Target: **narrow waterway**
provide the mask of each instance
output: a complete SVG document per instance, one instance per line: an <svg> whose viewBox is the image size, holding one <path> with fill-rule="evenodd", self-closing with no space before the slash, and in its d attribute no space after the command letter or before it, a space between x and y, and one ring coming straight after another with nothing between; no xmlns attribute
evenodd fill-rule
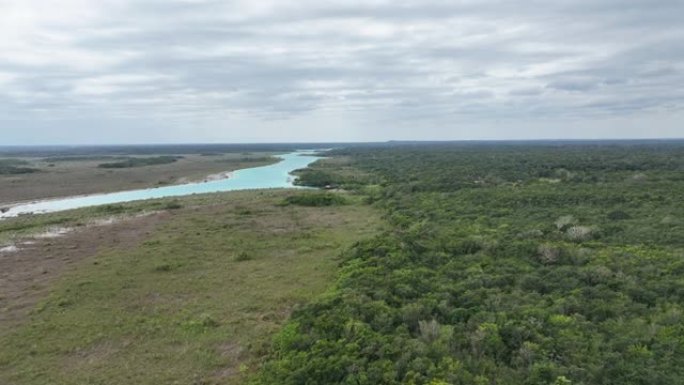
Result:
<svg viewBox="0 0 684 385"><path fill-rule="evenodd" d="M8 211L0 214L0 219L31 213L36 214L60 211L85 207L134 201L196 194L253 189L284 188L292 188L295 177L290 174L295 170L304 168L320 158L315 156L307 155L309 151L299 151L291 153L280 155L281 161L272 165L243 169L234 171L229 179L202 182L137 190L45 200L11 206Z"/></svg>

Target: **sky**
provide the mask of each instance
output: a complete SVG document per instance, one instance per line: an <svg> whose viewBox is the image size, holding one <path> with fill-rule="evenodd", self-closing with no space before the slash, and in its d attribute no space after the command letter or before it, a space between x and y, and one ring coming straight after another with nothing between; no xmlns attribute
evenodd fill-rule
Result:
<svg viewBox="0 0 684 385"><path fill-rule="evenodd" d="M0 145L164 143L307 142L416 140L684 138L684 0L391 0L280 0L0 0Z"/></svg>

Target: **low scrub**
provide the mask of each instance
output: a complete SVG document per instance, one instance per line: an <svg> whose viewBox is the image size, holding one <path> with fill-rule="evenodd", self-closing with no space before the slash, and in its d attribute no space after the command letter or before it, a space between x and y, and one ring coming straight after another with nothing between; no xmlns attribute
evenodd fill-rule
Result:
<svg viewBox="0 0 684 385"><path fill-rule="evenodd" d="M157 156L159 157L139 158L132 158L126 159L122 161L117 162L103 163L97 166L100 168L108 168L112 169L119 168L128 168L148 166L155 165L168 164L173 163L182 158L181 156Z"/></svg>
<svg viewBox="0 0 684 385"><path fill-rule="evenodd" d="M183 208L183 205L179 202L175 200L173 201L171 201L164 205L164 209L169 210L175 210Z"/></svg>
<svg viewBox="0 0 684 385"><path fill-rule="evenodd" d="M342 196L334 193L306 193L304 194L300 194L287 197L284 203L287 205L293 205L317 207L343 205L347 203L346 199Z"/></svg>
<svg viewBox="0 0 684 385"><path fill-rule="evenodd" d="M25 161L18 159L0 159L0 175L10 175L25 174L32 173L40 171L39 170L31 167L25 167L30 164Z"/></svg>

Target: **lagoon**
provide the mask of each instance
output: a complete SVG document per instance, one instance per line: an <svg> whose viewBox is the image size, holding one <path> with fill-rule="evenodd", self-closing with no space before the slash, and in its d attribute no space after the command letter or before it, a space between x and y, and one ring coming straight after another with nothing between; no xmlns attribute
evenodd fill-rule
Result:
<svg viewBox="0 0 684 385"><path fill-rule="evenodd" d="M295 177L290 174L295 170L304 168L320 158L312 155L310 151L303 150L277 156L282 160L272 165L243 169L234 171L229 179L218 180L169 186L91 195L53 199L15 205L10 207L6 212L0 214L0 219L31 213L36 214L53 212L102 205L161 198L184 196L197 194L255 189L284 188L294 188Z"/></svg>

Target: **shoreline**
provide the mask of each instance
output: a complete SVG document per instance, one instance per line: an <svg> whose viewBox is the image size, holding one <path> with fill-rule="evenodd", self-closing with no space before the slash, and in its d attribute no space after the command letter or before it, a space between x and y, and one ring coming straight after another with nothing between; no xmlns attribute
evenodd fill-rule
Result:
<svg viewBox="0 0 684 385"><path fill-rule="evenodd" d="M65 196L25 201L17 201L0 204L0 220L15 217L21 215L21 214L14 216L2 216L18 206L52 202L67 199L74 199L92 197L101 196L135 190L119 190L117 191L113 191L97 193ZM207 175L204 179L198 180L183 180L184 178L179 179L177 182L162 186L156 185L145 189L156 189L165 187L178 186L211 182L233 178L236 170Z"/></svg>
<svg viewBox="0 0 684 385"><path fill-rule="evenodd" d="M160 196L151 196L148 198L142 198L126 199L83 204L74 206L71 206L55 209L48 206L52 203L83 199L95 199L118 194L133 194L148 191L152 192L161 189L169 189L178 187L195 185L199 186L205 184L214 183L235 178L238 171L256 170L269 167L273 167L286 161L288 156L294 156L301 155L301 150L286 154L281 154L273 156L279 161L271 164L246 168L207 175L203 180L198 182L188 181L182 181L185 183L172 184L164 186L157 186L141 189L115 191L93 194L86 194L62 197L51 198L0 205L0 220L19 217L26 215L37 215L83 207L87 207L119 203L124 203L139 200L191 195L205 191L201 191L188 193L172 194ZM288 173L284 183L293 184L292 176L289 173L303 166L298 165L295 166ZM321 157L315 156L309 156L316 159L309 161L304 167ZM235 189L217 189L216 192L223 191L231 191ZM246 189L239 186L236 189ZM279 185L274 187L283 187Z"/></svg>

